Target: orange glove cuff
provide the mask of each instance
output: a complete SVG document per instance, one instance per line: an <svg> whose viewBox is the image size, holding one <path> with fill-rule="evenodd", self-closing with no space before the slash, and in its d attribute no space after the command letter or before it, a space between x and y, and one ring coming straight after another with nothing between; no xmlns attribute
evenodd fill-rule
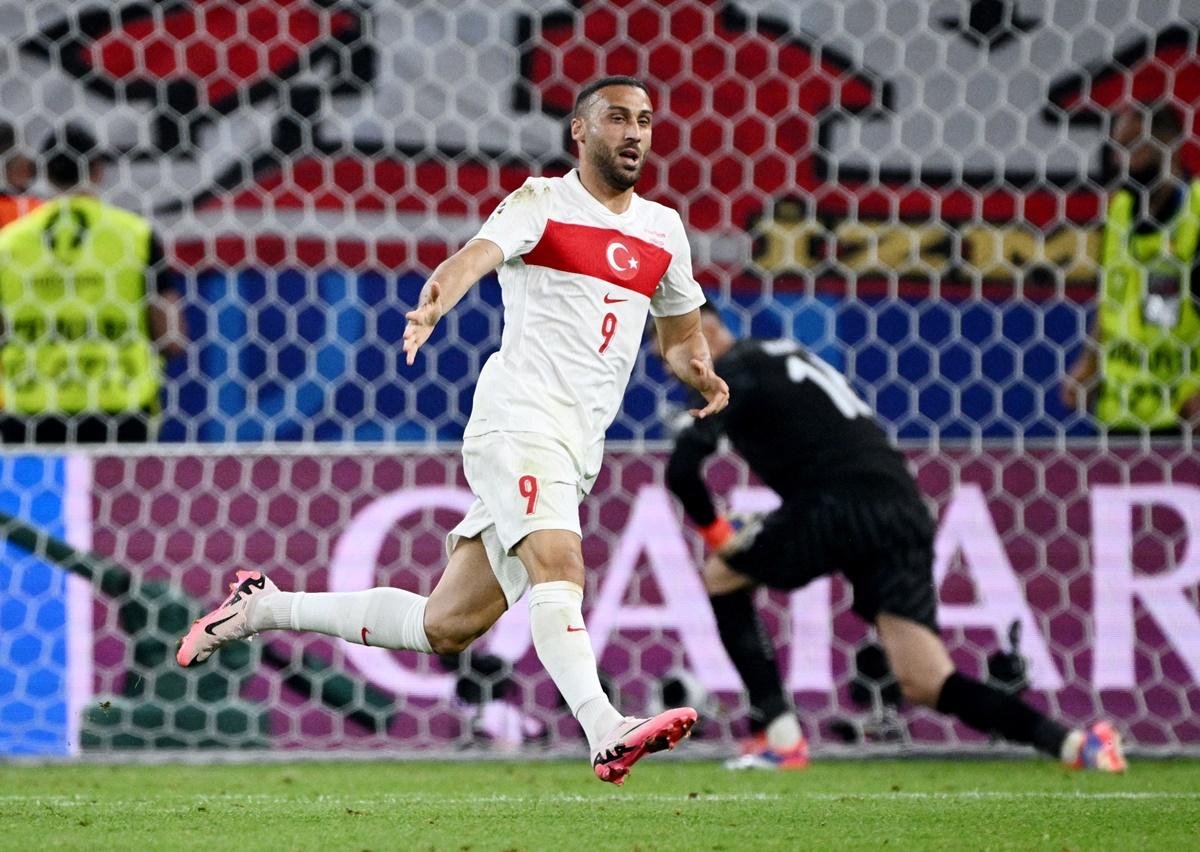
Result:
<svg viewBox="0 0 1200 852"><path fill-rule="evenodd" d="M728 519L719 515L715 521L699 530L708 547L713 550L719 550L735 535L735 529Z"/></svg>

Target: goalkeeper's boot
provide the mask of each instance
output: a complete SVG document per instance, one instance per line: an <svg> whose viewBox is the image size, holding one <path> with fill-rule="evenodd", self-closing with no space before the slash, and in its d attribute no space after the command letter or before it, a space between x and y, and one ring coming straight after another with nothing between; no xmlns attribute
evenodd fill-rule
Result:
<svg viewBox="0 0 1200 852"><path fill-rule="evenodd" d="M771 748L764 731L742 742L742 754L725 762L725 768L733 770L757 770L780 771L805 769L809 763L809 750L806 738L802 734L796 745L786 749Z"/></svg>
<svg viewBox="0 0 1200 852"><path fill-rule="evenodd" d="M234 582L229 585L230 593L223 603L211 612L195 621L186 635L179 640L176 658L180 665L186 667L204 662L222 645L230 641L247 638L255 632L249 628L248 612L260 599L279 591L276 585L260 571L242 571L236 573Z"/></svg>
<svg viewBox="0 0 1200 852"><path fill-rule="evenodd" d="M1122 773L1126 771L1127 764L1123 751L1120 735L1110 722L1102 721L1093 725L1083 733L1074 767L1112 773Z"/></svg>
<svg viewBox="0 0 1200 852"><path fill-rule="evenodd" d="M593 755L593 768L598 778L619 785L623 784L634 763L647 754L672 749L677 743L688 735L697 720L697 712L691 708L679 708L665 711L651 718L625 717L613 728Z"/></svg>

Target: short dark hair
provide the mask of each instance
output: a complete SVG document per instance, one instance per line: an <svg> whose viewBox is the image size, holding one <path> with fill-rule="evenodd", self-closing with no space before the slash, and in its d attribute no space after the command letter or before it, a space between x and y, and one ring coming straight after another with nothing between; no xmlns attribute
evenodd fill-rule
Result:
<svg viewBox="0 0 1200 852"><path fill-rule="evenodd" d="M57 187L65 189L79 185L90 167L100 159L99 145L92 132L77 124L69 123L54 130L41 145L41 153L44 172L48 180Z"/></svg>
<svg viewBox="0 0 1200 852"><path fill-rule="evenodd" d="M581 116L591 98L601 89L611 86L629 86L641 89L649 98L651 93L646 83L638 78L626 75L615 75L601 78L590 83L578 92L571 117L576 118Z"/></svg>

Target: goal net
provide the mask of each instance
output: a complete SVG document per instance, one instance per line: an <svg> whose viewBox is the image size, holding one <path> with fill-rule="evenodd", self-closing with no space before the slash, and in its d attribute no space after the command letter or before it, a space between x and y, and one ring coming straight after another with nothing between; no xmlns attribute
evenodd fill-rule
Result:
<svg viewBox="0 0 1200 852"><path fill-rule="evenodd" d="M7 446L0 458L0 511L106 561L80 563L42 538L30 553L11 523L0 572L0 754L95 754L134 749L344 749L402 754L581 748L578 733L533 654L523 605L513 609L471 654L432 659L280 633L230 649L194 674L173 667L174 639L219 598L236 567L264 567L279 584L318 592L390 584L428 593L441 571L444 536L470 502L457 452L479 368L500 341L500 290L490 276L447 317L414 367L404 367L398 338L425 276L530 174L562 175L573 163L563 129L578 85L605 72L647 79L657 111L644 194L679 209L688 227L698 279L738 333L799 339L846 374L906 453L940 519L936 562L943 632L961 669L1009 687L1075 724L1108 716L1143 750L1200 750L1200 471L1190 430L1175 438L1115 440L1060 397L1060 381L1082 346L1094 311L1106 193L1113 177L1106 142L1113 114L1132 104L1171 105L1184 120L1183 166L1200 166L1194 131L1200 7L1185 1L1139 4L729 0L413 3L319 0L0 2L0 92L21 153L68 119L91 129L107 155L100 195L149 219L164 243L186 310L186 354L168 364L157 442L137 450L49 451ZM663 486L663 469L683 399L651 357L640 358L613 429L605 473L583 509L589 626L606 681L627 713L687 694L705 703L701 737L723 748L743 729L745 705L696 575L701 549ZM979 750L989 741L932 714L897 706L867 629L849 612L849 588L834 578L761 600L790 690L816 747L862 743ZM774 501L732 456L720 456L708 472L726 507L763 510Z"/></svg>

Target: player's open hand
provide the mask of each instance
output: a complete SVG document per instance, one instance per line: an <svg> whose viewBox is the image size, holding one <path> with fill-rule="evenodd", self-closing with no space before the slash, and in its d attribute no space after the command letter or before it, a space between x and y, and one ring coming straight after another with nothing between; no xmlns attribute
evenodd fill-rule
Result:
<svg viewBox="0 0 1200 852"><path fill-rule="evenodd" d="M716 374L711 364L698 358L694 358L689 363L691 374L688 378L689 384L703 395L708 404L703 409L690 409L689 413L698 418L702 419L723 409L727 406L729 399L729 389L727 383Z"/></svg>
<svg viewBox="0 0 1200 852"><path fill-rule="evenodd" d="M409 366L414 363L417 351L426 342L443 313L440 288L436 281L430 281L427 286L423 289L418 307L406 313L407 324L402 338L402 348L406 355L406 362Z"/></svg>

